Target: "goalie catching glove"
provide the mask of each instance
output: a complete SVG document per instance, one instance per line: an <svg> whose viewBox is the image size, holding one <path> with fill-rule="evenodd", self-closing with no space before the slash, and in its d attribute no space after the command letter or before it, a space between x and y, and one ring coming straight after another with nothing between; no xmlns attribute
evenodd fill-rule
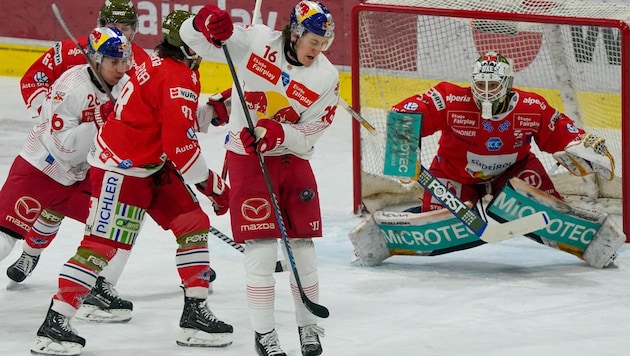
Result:
<svg viewBox="0 0 630 356"><path fill-rule="evenodd" d="M564 151L554 153L553 157L572 174L578 176L584 176L595 172L604 178L610 181L614 178L614 159L608 150L605 143L605 139L592 134L586 134L581 140L577 140L570 143L566 146Z"/></svg>
<svg viewBox="0 0 630 356"><path fill-rule="evenodd" d="M223 180L221 177L211 170L209 170L209 176L205 188L201 183L196 184L196 188L202 193L208 197L212 203L214 210L217 215L222 215L228 212L229 206L229 194L230 188Z"/></svg>

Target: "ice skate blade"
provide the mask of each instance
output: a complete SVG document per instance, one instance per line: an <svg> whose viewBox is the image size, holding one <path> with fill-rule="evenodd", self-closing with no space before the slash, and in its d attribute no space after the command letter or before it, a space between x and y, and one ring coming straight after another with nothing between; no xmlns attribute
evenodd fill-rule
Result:
<svg viewBox="0 0 630 356"><path fill-rule="evenodd" d="M78 320L97 323L123 323L127 322L132 319L131 310L125 309L117 309L103 310L96 306L92 305L83 304L74 317Z"/></svg>
<svg viewBox="0 0 630 356"><path fill-rule="evenodd" d="M69 356L79 356L81 353L83 347L80 344L72 342L63 342L59 343L47 337L42 336L38 336L38 339L36 343L31 349L31 354L36 355L46 355Z"/></svg>
<svg viewBox="0 0 630 356"><path fill-rule="evenodd" d="M225 347L232 344L232 333L206 333L200 330L185 328L181 328L176 342L178 346L195 347Z"/></svg>

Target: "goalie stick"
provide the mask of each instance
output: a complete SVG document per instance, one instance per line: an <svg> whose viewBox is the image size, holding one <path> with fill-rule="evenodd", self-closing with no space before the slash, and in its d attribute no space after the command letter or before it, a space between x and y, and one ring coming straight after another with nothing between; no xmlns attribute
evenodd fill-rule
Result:
<svg viewBox="0 0 630 356"><path fill-rule="evenodd" d="M256 150L256 153L269 194L272 205L285 247L292 272L303 303L307 310L317 317L326 318L329 316L329 310L325 307L310 300L306 294L299 278L292 251L286 231L284 220L281 215L281 212L276 195L275 195L268 170L261 153ZM230 54L226 44L222 43L221 45L225 55L228 66L244 112L250 132L254 135L254 125L241 88L240 83Z"/></svg>
<svg viewBox="0 0 630 356"><path fill-rule="evenodd" d="M489 243L498 242L533 232L547 226L549 222L549 218L547 214L543 212L537 212L527 216L514 220L502 223L491 224L484 220L463 202L421 164L418 179L418 183L426 189L443 205L482 240Z"/></svg>
<svg viewBox="0 0 630 356"><path fill-rule="evenodd" d="M64 30L69 37L74 43L86 60L86 61L90 66L93 72L99 83L109 98L111 102L115 104L116 102L108 86L97 70L96 65L90 58L83 47L80 44L77 39L72 33L63 18L59 9L55 3L52 3L52 9L55 16L57 20Z"/></svg>

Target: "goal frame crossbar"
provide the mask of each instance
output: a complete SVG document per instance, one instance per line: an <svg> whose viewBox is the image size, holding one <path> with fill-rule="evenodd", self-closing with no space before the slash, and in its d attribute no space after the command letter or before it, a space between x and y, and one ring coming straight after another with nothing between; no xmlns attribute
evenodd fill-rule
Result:
<svg viewBox="0 0 630 356"><path fill-rule="evenodd" d="M359 38L360 14L365 11L423 15L429 16L502 21L564 25L575 26L590 26L614 28L619 30L621 45L621 94L621 156L615 159L620 160L624 157L630 157L630 139L626 139L630 134L630 86L630 27L627 23L620 19L562 16L546 14L531 14L497 11L487 11L445 8L439 8L416 6L402 6L383 4L360 3L354 6L351 13L351 62L352 108L357 112L361 113L360 86L360 65ZM356 214L360 213L362 208L361 183L361 155L360 134L361 126L357 121L352 122L352 134L353 146L352 150L353 168L353 207ZM622 199L621 204L623 231L630 240L630 199ZM626 164L622 164L622 198L630 194L630 170Z"/></svg>

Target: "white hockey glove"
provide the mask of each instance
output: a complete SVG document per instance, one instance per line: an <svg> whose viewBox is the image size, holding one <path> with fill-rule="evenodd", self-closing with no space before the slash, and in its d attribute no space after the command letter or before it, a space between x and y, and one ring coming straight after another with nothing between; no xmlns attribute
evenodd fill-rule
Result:
<svg viewBox="0 0 630 356"><path fill-rule="evenodd" d="M560 151L553 154L553 157L571 173L577 176L584 176L596 172L602 177L610 181L614 178L614 159L608 150L605 143L605 139L592 134L586 134L581 140L577 140L570 143L566 146L564 151Z"/></svg>

